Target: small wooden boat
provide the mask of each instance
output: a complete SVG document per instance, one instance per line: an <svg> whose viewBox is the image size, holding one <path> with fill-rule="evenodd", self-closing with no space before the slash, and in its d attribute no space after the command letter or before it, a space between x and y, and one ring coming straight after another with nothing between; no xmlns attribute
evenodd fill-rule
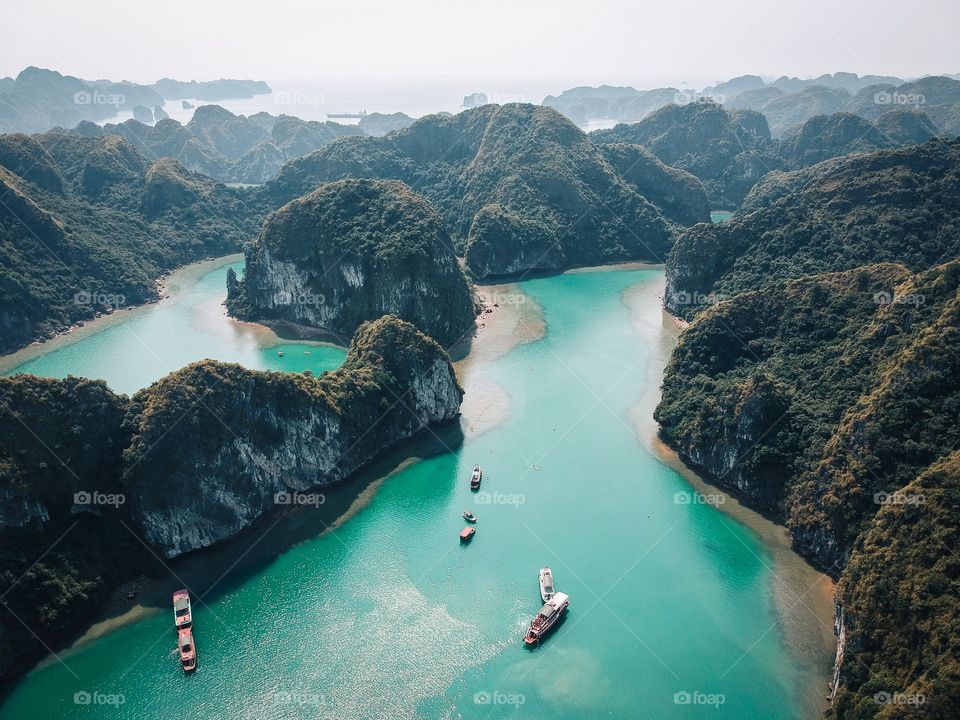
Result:
<svg viewBox="0 0 960 720"><path fill-rule="evenodd" d="M196 649L191 629L185 628L178 631L178 646L182 668L187 673L194 671L196 668Z"/></svg>
<svg viewBox="0 0 960 720"><path fill-rule="evenodd" d="M284 357L284 355L283 351L278 351L278 357Z"/></svg>
<svg viewBox="0 0 960 720"><path fill-rule="evenodd" d="M465 520L471 523L477 522L477 517L473 513L465 510L462 514Z"/></svg>
<svg viewBox="0 0 960 720"><path fill-rule="evenodd" d="M549 602L556 594L552 572L549 567L540 568L539 575L540 594L544 603Z"/></svg>
<svg viewBox="0 0 960 720"><path fill-rule="evenodd" d="M459 536L461 542L467 542L471 540L474 535L476 531L474 527L466 526L461 532Z"/></svg>
<svg viewBox="0 0 960 720"><path fill-rule="evenodd" d="M555 626L569 605L569 596L564 593L557 592L551 600L544 605L534 618L527 633L524 638L524 642L528 645L535 645Z"/></svg>
<svg viewBox="0 0 960 720"><path fill-rule="evenodd" d="M192 623L192 613L190 597L188 589L180 589L173 593L173 600L175 627L178 631L182 629L191 627Z"/></svg>

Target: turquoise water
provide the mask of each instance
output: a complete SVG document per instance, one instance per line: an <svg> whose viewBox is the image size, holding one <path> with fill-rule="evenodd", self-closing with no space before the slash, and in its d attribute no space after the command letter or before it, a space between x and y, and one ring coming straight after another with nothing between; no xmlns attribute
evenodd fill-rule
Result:
<svg viewBox="0 0 960 720"><path fill-rule="evenodd" d="M228 320L221 304L225 297L225 280L228 266L241 273L244 263L240 261L212 270L187 286L170 287L170 299L134 312L131 318L114 323L76 343L65 345L10 369L5 374L27 372L50 377L64 377L68 374L104 380L117 392L130 393L189 363L206 358L240 363L254 369L295 371L312 370L315 374L338 367L346 355L341 348L313 343L284 343L262 348L259 330Z"/></svg>
<svg viewBox="0 0 960 720"><path fill-rule="evenodd" d="M657 379L648 372L662 328L633 323L621 294L641 282L656 283L662 270L624 270L564 275L521 284L543 309L547 330L543 339L521 345L480 370L510 394L511 410L502 424L388 477L361 509L330 532L313 536L229 573L193 609L200 670L185 678L174 657L175 637L168 608L62 655L23 679L0 707L0 716L11 719L108 717L145 719L196 718L678 718L794 718L808 715L799 705L809 679L784 647L774 606L767 552L750 531L708 505L676 502L690 486L640 443L628 415ZM570 613L545 642L532 651L522 644L524 629L540 606L536 573L543 564L553 567L558 589L571 595ZM464 508L478 515L477 534L467 547L457 541ZM479 461L486 470L481 494L468 491L469 469ZM82 706L80 692L124 703ZM253 529L241 546L259 543L264 529ZM313 509L280 523L306 522Z"/></svg>
<svg viewBox="0 0 960 720"><path fill-rule="evenodd" d="M733 211L713 210L715 211L711 211L711 221L714 223L719 223L724 222L729 220L733 217L734 213Z"/></svg>

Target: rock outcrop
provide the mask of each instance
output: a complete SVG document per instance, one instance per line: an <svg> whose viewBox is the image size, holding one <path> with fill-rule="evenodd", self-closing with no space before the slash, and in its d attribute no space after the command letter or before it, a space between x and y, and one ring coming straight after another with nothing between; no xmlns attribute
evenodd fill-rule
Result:
<svg viewBox="0 0 960 720"><path fill-rule="evenodd" d="M149 159L173 158L192 171L201 172L224 182L261 183L273 178L284 162L305 155L342 136L363 134L363 130L356 126L327 122L307 121L287 115L272 115L262 112L249 116L237 115L217 105L203 105L196 109L190 121L185 124L158 115L154 126L133 119L117 124L106 124L102 127L87 123L78 124L72 132L89 136L120 135ZM394 116L381 116L373 121L375 127L378 121L387 126L402 124L402 119Z"/></svg>
<svg viewBox="0 0 960 720"><path fill-rule="evenodd" d="M665 163L687 171L703 181L713 207L736 207L760 177L779 163L771 162L750 164L749 158L769 145L770 133L764 116L752 111L728 111L716 102L703 100L682 105L669 104L633 125L620 124L611 129L594 131L590 137L597 143L631 143L643 146Z"/></svg>
<svg viewBox="0 0 960 720"><path fill-rule="evenodd" d="M277 505L277 494L302 492L340 481L385 450L429 426L450 422L457 417L462 394L448 358L437 344L397 317L387 316L359 327L343 367L319 378L250 371L236 365L207 361L188 366L135 395L132 400L134 435L125 459L138 467L128 483L133 511L147 541L171 557L212 544L234 534ZM201 434L190 428L209 428Z"/></svg>
<svg viewBox="0 0 960 720"><path fill-rule="evenodd" d="M365 115L361 118L358 125L361 131L367 135L374 137L381 137L391 132L404 129L414 123L415 119L404 113L398 112L387 114L383 113L373 112Z"/></svg>
<svg viewBox="0 0 960 720"><path fill-rule="evenodd" d="M286 321L318 329L336 337L349 336L362 322L390 313L405 319L447 346L472 333L476 311L472 291L454 253L453 245L441 219L429 204L400 181L344 180L321 185L317 190L288 204L268 217L257 240L248 250L242 288L232 278L227 304L231 313L247 319Z"/></svg>
<svg viewBox="0 0 960 720"><path fill-rule="evenodd" d="M868 715L884 718L902 717L953 718L960 699L960 637L956 631L960 620L960 583L957 578L959 565L953 550L960 538L957 508L960 504L960 452L954 452L935 463L897 491L894 500L883 504L865 529L841 577L837 593L842 609L838 619L838 653L835 671L833 713L839 720L853 720L864 717L863 708L869 708Z"/></svg>
<svg viewBox="0 0 960 720"><path fill-rule="evenodd" d="M960 189L960 142L938 139L902 149L834 159L794 173L770 173L750 193L741 212L730 222L712 226L698 225L682 234L667 259L665 302L670 312L690 318L706 305L690 301L691 297L730 296L743 291L761 289L776 281L821 272L845 270L879 261L902 263L912 270L923 270L960 254L960 210L955 200Z"/></svg>
<svg viewBox="0 0 960 720"><path fill-rule="evenodd" d="M136 121L147 124L153 123L154 119L153 111L149 107L138 105L133 107L132 111L133 117Z"/></svg>

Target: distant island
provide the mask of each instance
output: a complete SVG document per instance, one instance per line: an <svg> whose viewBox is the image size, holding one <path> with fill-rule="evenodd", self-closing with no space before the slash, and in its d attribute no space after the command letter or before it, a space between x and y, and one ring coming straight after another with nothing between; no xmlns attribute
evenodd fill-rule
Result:
<svg viewBox="0 0 960 720"><path fill-rule="evenodd" d="M0 132L19 132L32 133L45 132L57 127L70 128L83 121L97 122L116 116L120 111L133 110L138 106L147 109L163 106L166 100L193 98L209 101L248 97L271 92L269 85L262 81L224 79L204 82L184 82L164 79L150 85L104 80L87 81L51 70L29 66L14 78L0 78Z"/></svg>
<svg viewBox="0 0 960 720"><path fill-rule="evenodd" d="M784 76L769 83L757 75L744 75L700 90L668 87L642 91L628 86L577 87L566 90L557 96L547 96L542 104L556 109L581 126L593 120L608 120L620 123L636 123L667 104L685 105L705 100L712 101L730 110L755 110L765 114L773 138L781 136L817 115L847 112L875 121L888 110L903 109L921 110L930 117L938 132L947 135L960 135L960 81L950 76L931 76L909 81L894 77L839 72L808 79L793 78Z"/></svg>
<svg viewBox="0 0 960 720"><path fill-rule="evenodd" d="M189 122L183 124L170 118L160 119L152 126L135 118L118 124L106 123L102 125L87 121L79 123L72 132L89 137L121 136L149 158L172 157L189 169L203 173L223 182L240 183L263 183L273 178L285 162L306 155L339 137L362 134L364 127L386 131L389 126L404 126L405 119L388 116L371 117L367 124L349 125L332 122L307 121L288 115L272 115L263 111L249 116L237 115L218 105L203 105L196 108Z"/></svg>
<svg viewBox="0 0 960 720"><path fill-rule="evenodd" d="M250 98L258 95L271 93L272 89L265 81L222 79L210 81L176 81L168 78L164 78L154 83L151 87L165 99L171 100L196 99L209 102L230 99Z"/></svg>

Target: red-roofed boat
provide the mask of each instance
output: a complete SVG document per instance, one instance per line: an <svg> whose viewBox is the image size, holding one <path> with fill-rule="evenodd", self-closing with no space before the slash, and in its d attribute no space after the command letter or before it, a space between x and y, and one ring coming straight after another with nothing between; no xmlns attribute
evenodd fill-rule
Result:
<svg viewBox="0 0 960 720"><path fill-rule="evenodd" d="M195 670L197 658L195 644L191 629L185 628L178 631L178 648L180 655L180 659L184 672L188 673Z"/></svg>

